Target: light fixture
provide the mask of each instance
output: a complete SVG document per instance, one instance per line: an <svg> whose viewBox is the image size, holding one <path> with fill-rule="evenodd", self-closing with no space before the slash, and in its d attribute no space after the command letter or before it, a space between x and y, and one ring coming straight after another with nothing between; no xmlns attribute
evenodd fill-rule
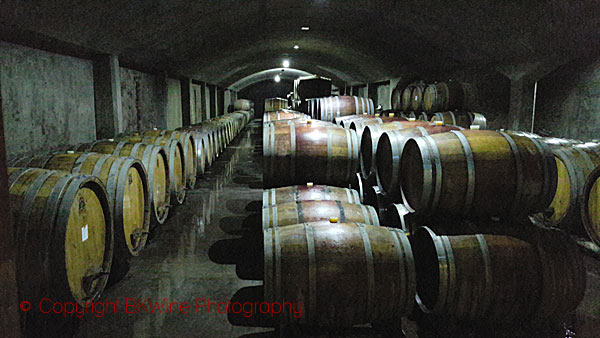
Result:
<svg viewBox="0 0 600 338"><path fill-rule="evenodd" d="M280 82L281 79L279 75L277 75L274 77L274 81L276 82Z"/></svg>
<svg viewBox="0 0 600 338"><path fill-rule="evenodd" d="M299 46L298 45L294 45L293 49L294 48L295 49L299 49Z"/></svg>
<svg viewBox="0 0 600 338"><path fill-rule="evenodd" d="M302 25L301 30L306 31L310 30L310 27L308 26L303 26Z"/></svg>
<svg viewBox="0 0 600 338"><path fill-rule="evenodd" d="M290 64L289 60L283 60L282 64L284 68L288 68L290 65Z"/></svg>

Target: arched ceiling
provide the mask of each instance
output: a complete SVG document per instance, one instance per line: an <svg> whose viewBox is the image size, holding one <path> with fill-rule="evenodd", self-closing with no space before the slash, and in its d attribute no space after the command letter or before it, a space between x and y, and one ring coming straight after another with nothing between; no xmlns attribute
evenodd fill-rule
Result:
<svg viewBox="0 0 600 338"><path fill-rule="evenodd" d="M257 0L239 1L163 0L93 1L89 0L45 1L36 0L24 1L9 0L0 3L0 20L3 25L34 32L101 52L115 54L127 60L227 87L255 73L279 67L283 58L289 58L294 68L329 77L336 83L361 83L393 77L409 71L418 73L448 70L460 66L488 67L508 72L521 64L542 65L550 60L566 62L582 53L595 50L600 46L599 7L596 0L560 1L499 2L490 0L468 1L349 1ZM300 26L310 26L310 31L301 31Z"/></svg>
<svg viewBox="0 0 600 338"><path fill-rule="evenodd" d="M238 91L260 81L271 80L273 81L276 75L279 75L281 79L295 80L300 77L312 75L311 73L301 70L293 68L274 68L267 70L256 72L241 79L237 81L229 86L232 90Z"/></svg>

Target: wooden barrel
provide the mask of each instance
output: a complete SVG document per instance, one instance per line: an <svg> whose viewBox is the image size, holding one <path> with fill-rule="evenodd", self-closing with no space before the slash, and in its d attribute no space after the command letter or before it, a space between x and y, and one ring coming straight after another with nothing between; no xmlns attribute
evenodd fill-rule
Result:
<svg viewBox="0 0 600 338"><path fill-rule="evenodd" d="M404 144L408 138L416 136L422 136L450 131L460 129L453 126L439 126L423 121L414 121L410 122L401 122L401 129L396 125L384 124L379 127L370 125L363 135L361 142L361 170L364 177L375 174L378 186L390 196L394 201L400 202L397 198L399 194L398 182L400 166L400 157Z"/></svg>
<svg viewBox="0 0 600 338"><path fill-rule="evenodd" d="M250 100L244 99L237 99L234 103L234 109L236 110L249 111L254 108L254 102Z"/></svg>
<svg viewBox="0 0 600 338"><path fill-rule="evenodd" d="M350 124L349 128L356 131L358 137L360 141L365 128L370 125L380 125L385 123L398 122L408 122L406 118L392 116L394 117L377 117L370 119L353 120Z"/></svg>
<svg viewBox="0 0 600 338"><path fill-rule="evenodd" d="M580 204L580 208L581 216L585 230L589 236L596 244L600 246L600 167L598 167L588 176L583 192Z"/></svg>
<svg viewBox="0 0 600 338"><path fill-rule="evenodd" d="M375 114L375 108L372 99L355 96L334 96L330 97L322 98L321 104L320 119L326 121L332 122L335 117L360 114Z"/></svg>
<svg viewBox="0 0 600 338"><path fill-rule="evenodd" d="M37 304L42 297L51 297L55 301L84 303L97 299L105 288L110 271L113 254L113 223L106 190L98 178L86 175L74 175L67 172L32 168L8 168L9 201L14 221L14 233L17 252L16 260L20 299ZM26 315L37 311L35 304Z"/></svg>
<svg viewBox="0 0 600 338"><path fill-rule="evenodd" d="M423 84L414 84L411 93L411 109L416 112L419 112L423 110L423 96L425 89L425 85Z"/></svg>
<svg viewBox="0 0 600 338"><path fill-rule="evenodd" d="M414 85L411 84L404 88L401 95L401 105L400 110L405 112L411 110L412 102L412 90L414 89Z"/></svg>
<svg viewBox="0 0 600 338"><path fill-rule="evenodd" d="M308 115L297 112L285 110L280 111L267 113L266 112L263 116L263 122L268 122L277 120L298 119L307 119L311 118Z"/></svg>
<svg viewBox="0 0 600 338"><path fill-rule="evenodd" d="M169 189L171 196L171 205L183 204L186 194L185 189L186 185L185 170L185 159L183 155L183 145L177 140L168 138L164 136L143 136L124 136L119 139L137 143L155 144L163 146L167 154L169 171L169 181L170 185Z"/></svg>
<svg viewBox="0 0 600 338"><path fill-rule="evenodd" d="M441 82L427 85L423 95L423 107L425 111L430 112L448 111L458 109L469 109L468 98L469 100L468 86L463 83L452 81L447 82Z"/></svg>
<svg viewBox="0 0 600 338"><path fill-rule="evenodd" d="M265 99L265 112L277 111L282 109L286 109L288 107L288 103L287 99L283 98L267 98L269 99Z"/></svg>
<svg viewBox="0 0 600 338"><path fill-rule="evenodd" d="M542 285L539 269L539 260L534 247L524 241L507 236L489 235L438 236L426 227L422 227L411 236L413 246L417 277L417 301L428 310L437 314L465 320L487 320L493 323L506 323L525 318L531 318L539 295L538 287Z"/></svg>
<svg viewBox="0 0 600 338"><path fill-rule="evenodd" d="M338 125L345 128L344 123L347 121L351 121L357 119L375 118L375 115L357 114L355 115L351 115L336 117L334 118L333 122Z"/></svg>
<svg viewBox="0 0 600 338"><path fill-rule="evenodd" d="M469 129L471 125L478 126L479 129L487 129L487 121L484 115L479 113L469 112L443 112L435 113L431 118L431 122L440 121L445 124L458 126Z"/></svg>
<svg viewBox="0 0 600 338"><path fill-rule="evenodd" d="M331 200L344 202L346 203L361 204L359 192L353 189L322 185L314 185L310 183L309 184L267 189L263 191L263 207L266 207L288 202L311 200Z"/></svg>
<svg viewBox="0 0 600 338"><path fill-rule="evenodd" d="M271 228L264 232L264 298L266 302L280 302L284 299L298 306L301 301L304 311L301 317L294 317L292 313L286 313L279 318L281 322L323 327L349 327L353 325L395 319L407 315L412 311L415 293L415 272L411 247L406 235L397 229L353 223L331 223L326 221L276 228Z"/></svg>
<svg viewBox="0 0 600 338"><path fill-rule="evenodd" d="M291 122L283 124L279 123L266 124L263 129L263 181L264 187L276 187L314 182L316 184L322 184L338 186L345 186L357 169L358 165L358 140L355 132L332 125L322 125L310 123L297 124Z"/></svg>
<svg viewBox="0 0 600 338"><path fill-rule="evenodd" d="M584 191L584 187L587 178L596 167L600 166L600 144L582 144L569 147L556 147L552 149L556 161L558 177L555 195L549 207L548 212L544 212L545 218L551 225L575 232L580 233L584 232L580 209L580 204Z"/></svg>
<svg viewBox="0 0 600 338"><path fill-rule="evenodd" d="M586 276L583 260L573 240L560 231L533 227L522 239L497 235L485 235L437 236L429 228L420 228L412 237L417 277L417 300L427 309L435 313L459 319L476 320L485 320L491 323L506 323L518 321L531 323L552 320L565 320L565 316L576 308L584 296Z"/></svg>
<svg viewBox="0 0 600 338"><path fill-rule="evenodd" d="M178 130L186 131L192 134L195 145L197 165L197 174L199 175L204 173L212 161L212 158L207 154L210 150L210 144L208 141L208 134L197 130L187 127L179 129Z"/></svg>
<svg viewBox="0 0 600 338"><path fill-rule="evenodd" d="M379 221L377 211L371 206L361 204L349 203L333 200L306 200L283 203L262 208L262 229L292 225L308 222L336 219L340 222L357 222L366 224L379 225Z"/></svg>
<svg viewBox="0 0 600 338"><path fill-rule="evenodd" d="M67 171L76 174L92 175L98 177L106 188L111 209L114 220L114 257L124 262L133 256L137 256L144 247L149 233L150 209L147 174L142 162L131 157L124 157L95 153L68 152L21 159L14 164L20 167L28 167Z"/></svg>
<svg viewBox="0 0 600 338"><path fill-rule="evenodd" d="M397 110L399 111L403 110L402 103L402 94L403 90L399 87L397 85L393 90L391 96L391 107L393 110Z"/></svg>
<svg viewBox="0 0 600 338"><path fill-rule="evenodd" d="M178 140L181 144L183 148L184 166L184 173L186 180L186 186L189 188L193 188L196 182L197 170L197 155L195 147L195 142L192 134L186 131L164 130L156 130L142 131L140 136L163 136L167 138Z"/></svg>
<svg viewBox="0 0 600 338"><path fill-rule="evenodd" d="M416 119L422 121L430 121L430 120L432 116L426 112L421 112L417 114L416 115Z"/></svg>
<svg viewBox="0 0 600 338"><path fill-rule="evenodd" d="M466 130L413 138L406 141L400 160L401 173L400 178L402 192L411 208L420 214L433 213L450 215L516 217L527 215L545 210L552 200L557 184L557 169L555 160L549 147L535 139L494 131Z"/></svg>
<svg viewBox="0 0 600 338"><path fill-rule="evenodd" d="M92 143L79 145L75 150L83 152L95 152L117 156L132 157L142 161L148 176L148 190L152 213L152 220L157 224L163 224L168 215L170 206L169 201L169 174L168 157L166 152L162 146L139 143L134 143L126 141L118 141L101 140Z"/></svg>

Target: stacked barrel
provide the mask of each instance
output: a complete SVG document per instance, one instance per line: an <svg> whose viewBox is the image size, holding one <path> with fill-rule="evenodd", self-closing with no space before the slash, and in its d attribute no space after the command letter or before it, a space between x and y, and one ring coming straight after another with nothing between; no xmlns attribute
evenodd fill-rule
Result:
<svg viewBox="0 0 600 338"><path fill-rule="evenodd" d="M420 120L431 121L441 121L447 124L456 125L464 128L468 128L487 129L487 122L483 114L471 111L472 106L473 96L470 84L454 81L439 82L427 84L422 81L418 81L405 86L397 86L393 89L391 97L391 104L392 110L402 115Z"/></svg>
<svg viewBox="0 0 600 338"><path fill-rule="evenodd" d="M549 321L561 321L578 306L585 289L585 269L576 242L564 230L586 229L594 241L599 238L600 146L507 131L477 130L486 123L475 114L468 118L455 112L433 114L431 121L408 119L395 112L384 114L331 114L331 102L338 102L329 98L318 103L310 118L301 114L288 114L279 120L266 115L263 126L263 186L262 232L264 264L262 268L264 300L302 302L305 310L302 318L281 314L279 323L313 327L347 327L358 324L389 322L410 314L434 315L441 321L477 321L493 326L520 324L547 325ZM416 85L410 91L440 95L430 106L448 108L460 101L453 94L461 86L435 84L435 89ZM533 215L553 221L563 230L551 229L529 219Z"/></svg>
<svg viewBox="0 0 600 338"><path fill-rule="evenodd" d="M33 302L51 294L56 301L86 303L98 298L106 286L122 278L130 260L139 254L144 247L152 228L166 221L171 207L184 202L186 189L193 188L197 178L207 166L248 123L253 113L246 111L238 111L178 130L149 130L75 146L71 150L27 158L19 158L9 161L9 188L11 209L15 220L16 242L18 246L19 285L21 299ZM38 311L23 313L23 327L33 327L40 319Z"/></svg>

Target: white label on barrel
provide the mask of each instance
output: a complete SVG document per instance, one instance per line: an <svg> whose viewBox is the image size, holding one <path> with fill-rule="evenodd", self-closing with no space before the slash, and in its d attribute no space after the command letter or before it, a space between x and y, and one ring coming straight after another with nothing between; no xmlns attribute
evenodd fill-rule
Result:
<svg viewBox="0 0 600 338"><path fill-rule="evenodd" d="M88 238L89 237L88 230L88 226L87 224L81 229L82 237L82 242L85 242Z"/></svg>
<svg viewBox="0 0 600 338"><path fill-rule="evenodd" d="M473 130L479 130L480 128L480 126L478 125L470 125L470 129Z"/></svg>

